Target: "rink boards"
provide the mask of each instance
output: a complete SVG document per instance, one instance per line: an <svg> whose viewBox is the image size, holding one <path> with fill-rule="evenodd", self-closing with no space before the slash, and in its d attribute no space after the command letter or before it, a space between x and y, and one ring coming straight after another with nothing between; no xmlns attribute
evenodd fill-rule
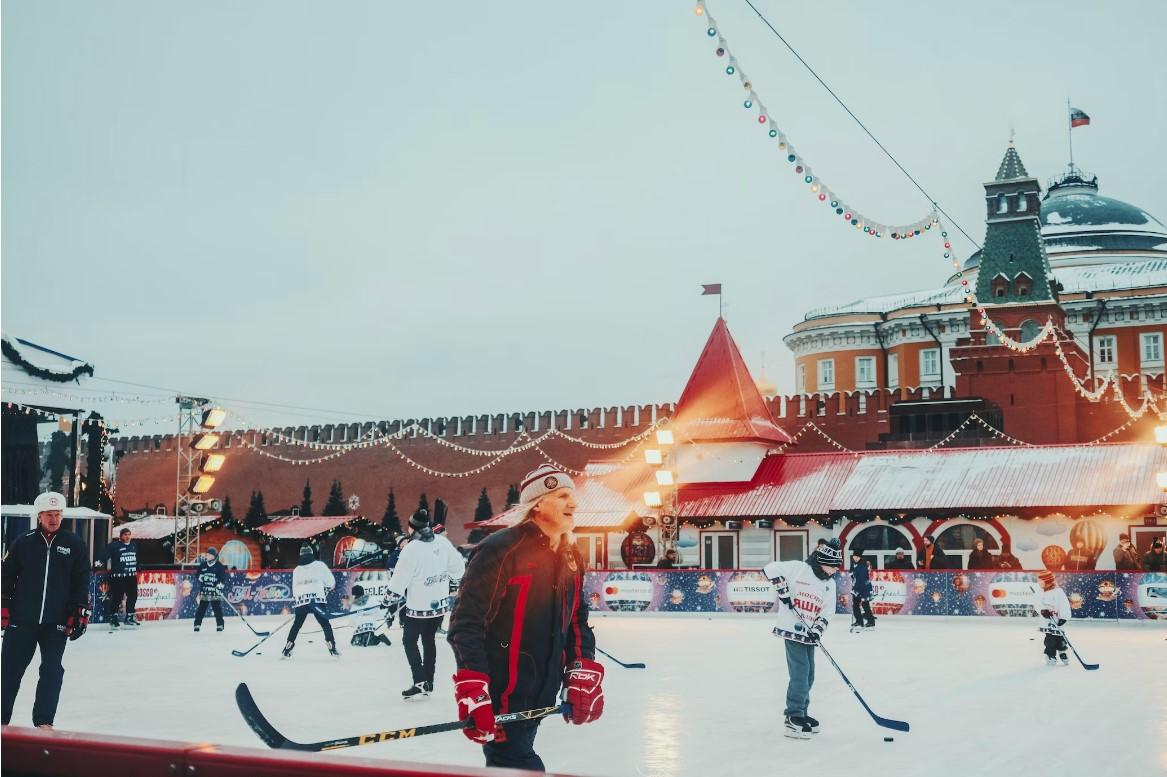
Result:
<svg viewBox="0 0 1167 777"><path fill-rule="evenodd" d="M600 612L766 613L776 605L773 587L759 570L592 570L586 574L585 591L591 609ZM931 572L880 570L872 572L874 612L878 615L947 615L997 617L1033 617L1040 589L1036 571L955 571ZM1059 585L1067 591L1075 618L1092 619L1167 620L1167 573L1097 572L1055 572ZM139 572L138 615L145 619L193 618L198 601L194 573L174 571ZM242 613L260 615L289 613L292 608L290 570L230 571L226 591L227 600ZM383 594L391 573L384 570L336 570L337 587L330 596L329 607L334 613L348 606L342 598L359 582L374 603ZM95 622L107 621L109 590L106 574L97 574L90 583ZM837 612L850 612L850 577L845 573L836 577L838 592Z"/></svg>

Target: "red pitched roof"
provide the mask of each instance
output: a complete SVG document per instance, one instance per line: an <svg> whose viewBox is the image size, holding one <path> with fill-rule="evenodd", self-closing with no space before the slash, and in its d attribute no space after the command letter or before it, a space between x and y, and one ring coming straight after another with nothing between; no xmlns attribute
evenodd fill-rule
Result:
<svg viewBox="0 0 1167 777"><path fill-rule="evenodd" d="M698 488L682 488L678 513L682 517L784 516L788 517L825 516L831 511L837 491L846 483L860 459L852 453L773 454L764 458L752 483L725 488L712 493L707 483Z"/></svg>
<svg viewBox="0 0 1167 777"><path fill-rule="evenodd" d="M791 443L792 438L776 424L773 416L757 388L724 319L718 318L678 402L674 422L687 438L694 441L743 441L750 440L781 444Z"/></svg>

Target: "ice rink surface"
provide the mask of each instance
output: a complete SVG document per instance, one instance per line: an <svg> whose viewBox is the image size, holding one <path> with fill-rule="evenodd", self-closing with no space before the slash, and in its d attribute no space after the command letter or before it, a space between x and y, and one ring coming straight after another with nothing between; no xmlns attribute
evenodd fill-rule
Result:
<svg viewBox="0 0 1167 777"><path fill-rule="evenodd" d="M1086 661L1101 663L1101 670L1087 673L1072 656L1070 667L1045 667L1035 621L998 618L887 617L871 632L848 634L846 615L836 618L824 641L877 714L911 722L911 733L888 732L873 723L822 655L818 657L810 714L822 721L822 732L806 742L781 736L786 670L782 641L771 636L768 616L613 616L593 617L597 644L625 662L644 661L648 669L631 671L601 657L607 668L605 714L599 722L578 728L550 718L542 724L536 746L550 771L608 777L857 773L866 777L926 774L1037 775L1167 774L1167 630L1162 623L1070 623L1068 634ZM238 681L248 682L263 713L289 738L310 741L457 719L451 686L452 656L446 643L439 642L437 686L432 698L406 703L399 696L410 680L396 627L391 648L348 647L351 629L338 630L341 657L328 657L320 634L302 633L292 660L280 660L281 631L250 657L233 657L231 648L247 649L256 640L237 618L228 618L226 631L193 633L190 621L150 622L135 632L110 634L99 624L65 651L66 678L56 725L60 729L262 748L235 708L233 692ZM481 751L457 732L358 747L318 757L343 758L352 755L407 761L482 766ZM36 659L21 688L13 723L29 725ZM251 619L263 631L285 621L283 615Z"/></svg>

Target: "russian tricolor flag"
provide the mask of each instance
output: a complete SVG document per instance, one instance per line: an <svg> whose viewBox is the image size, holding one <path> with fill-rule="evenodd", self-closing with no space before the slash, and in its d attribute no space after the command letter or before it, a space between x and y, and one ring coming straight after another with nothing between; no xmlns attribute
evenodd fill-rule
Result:
<svg viewBox="0 0 1167 777"><path fill-rule="evenodd" d="M1070 113L1070 124L1071 128L1082 126L1090 124L1090 118L1083 110L1076 108L1071 108Z"/></svg>

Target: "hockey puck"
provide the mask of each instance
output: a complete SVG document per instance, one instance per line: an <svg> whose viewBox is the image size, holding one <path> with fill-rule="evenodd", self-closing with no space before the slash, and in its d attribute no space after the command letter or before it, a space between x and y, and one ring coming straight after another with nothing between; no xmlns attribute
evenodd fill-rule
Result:
<svg viewBox="0 0 1167 777"><path fill-rule="evenodd" d="M893 737L885 737L884 736L883 741L887 742L891 742L895 740L894 739Z"/></svg>

